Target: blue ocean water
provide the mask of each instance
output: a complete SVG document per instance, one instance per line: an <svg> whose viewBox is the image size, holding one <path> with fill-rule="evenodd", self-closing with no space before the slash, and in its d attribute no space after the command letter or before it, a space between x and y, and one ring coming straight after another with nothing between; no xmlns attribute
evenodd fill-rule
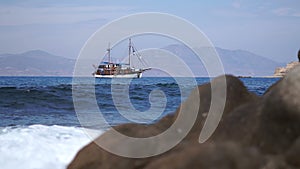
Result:
<svg viewBox="0 0 300 169"><path fill-rule="evenodd" d="M72 77L0 77L0 126L4 127L9 126L27 126L35 124L50 125L73 126L80 126L73 104L72 93ZM179 86L173 78L158 78L146 77L144 78L132 80L129 87L129 96L131 103L137 111L147 111L151 106L149 99L150 92L154 90L159 90L163 91L166 97L166 107L163 112L162 116L175 111L178 106L189 94L192 88L187 81L185 85ZM113 125L129 122L126 118L119 114L114 104L111 94L111 79L96 79L95 84L95 93L99 108L108 122ZM261 96L267 89L270 86L278 80L278 78L242 78L242 80L249 90ZM209 82L210 78L197 78L197 83L201 84ZM184 88L183 95L181 98L180 87Z"/></svg>

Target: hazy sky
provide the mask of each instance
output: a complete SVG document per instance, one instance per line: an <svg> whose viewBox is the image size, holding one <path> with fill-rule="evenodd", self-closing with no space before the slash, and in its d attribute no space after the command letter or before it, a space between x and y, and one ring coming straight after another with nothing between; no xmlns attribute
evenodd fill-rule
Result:
<svg viewBox="0 0 300 169"><path fill-rule="evenodd" d="M188 20L200 28L216 46L227 49L240 49L247 50L272 59L283 62L288 62L296 59L296 55L300 46L300 0L221 0L215 1L193 0L160 0L112 0L108 1L100 0L61 0L57 1L51 0L0 0L0 53L20 53L28 50L41 49L54 54L71 58L76 58L81 48L89 37L98 29L103 25L113 20L126 15L141 12L161 12L173 14Z"/></svg>

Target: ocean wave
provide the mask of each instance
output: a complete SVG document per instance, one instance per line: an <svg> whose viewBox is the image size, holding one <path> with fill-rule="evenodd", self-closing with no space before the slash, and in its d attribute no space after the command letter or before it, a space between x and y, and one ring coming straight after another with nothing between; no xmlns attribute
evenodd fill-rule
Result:
<svg viewBox="0 0 300 169"><path fill-rule="evenodd" d="M84 132L83 128L75 127L55 126L35 125L25 126L4 127L0 128L0 140L1 144L0 149L0 159L1 169L24 169L22 168L31 169L64 169L82 147L90 142L94 137L92 138ZM89 132L93 132L95 137L95 135L100 135L102 131L93 130L89 130Z"/></svg>

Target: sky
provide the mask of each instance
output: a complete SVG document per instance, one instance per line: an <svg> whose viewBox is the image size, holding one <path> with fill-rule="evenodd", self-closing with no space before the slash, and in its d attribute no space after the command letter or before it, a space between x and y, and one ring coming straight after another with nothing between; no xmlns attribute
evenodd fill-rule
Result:
<svg viewBox="0 0 300 169"><path fill-rule="evenodd" d="M165 0L161 1L155 0L64 0L57 1L49 0L0 0L0 53L21 53L30 50L40 49L56 55L72 58L76 58L79 54L80 50L91 35L104 25L114 20L127 15L144 12L157 12L168 13L183 18L197 26L211 41L214 46L232 50L240 49L249 51L276 61L283 62L295 61L297 53L300 48L300 0L217 0L208 1L200 0Z"/></svg>

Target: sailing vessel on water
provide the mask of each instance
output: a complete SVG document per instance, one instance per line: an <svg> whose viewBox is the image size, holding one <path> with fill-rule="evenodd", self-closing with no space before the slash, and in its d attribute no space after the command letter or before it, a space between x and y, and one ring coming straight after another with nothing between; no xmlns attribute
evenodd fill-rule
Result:
<svg viewBox="0 0 300 169"><path fill-rule="evenodd" d="M111 61L111 50L110 46L108 47L106 55L108 56L108 61L106 62L102 62L97 66L99 67L94 66L96 70L93 74L94 77L99 78L141 78L143 72L151 69L152 68L148 67L146 62L142 59L140 55L136 49L133 45L133 44L130 38L129 40L128 63L115 63ZM131 58L132 56L136 56L141 64L148 68L134 68L131 63Z"/></svg>

